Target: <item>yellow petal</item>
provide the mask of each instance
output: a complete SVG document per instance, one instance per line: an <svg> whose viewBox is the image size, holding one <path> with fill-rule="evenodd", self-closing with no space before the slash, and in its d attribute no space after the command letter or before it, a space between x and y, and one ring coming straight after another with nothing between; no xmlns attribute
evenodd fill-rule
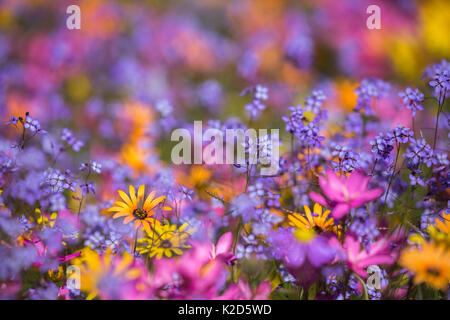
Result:
<svg viewBox="0 0 450 320"><path fill-rule="evenodd" d="M129 189L130 197L133 204L137 204L136 196L136 192L134 187L131 185L130 184Z"/></svg>
<svg viewBox="0 0 450 320"><path fill-rule="evenodd" d="M315 214L316 214L320 216L322 213L322 206L320 204L316 203L315 204L313 210Z"/></svg>
<svg viewBox="0 0 450 320"><path fill-rule="evenodd" d="M306 216L308 220L312 227L313 223L314 225L314 220L311 214L311 212L310 208L306 205L304 205L304 209L305 209Z"/></svg>
<svg viewBox="0 0 450 320"><path fill-rule="evenodd" d="M138 202L143 203L145 191L145 185L140 185L138 189L138 195L137 193Z"/></svg>
<svg viewBox="0 0 450 320"><path fill-rule="evenodd" d="M126 193L121 190L118 191L118 192L120 196L125 202L128 206L129 207L134 209L133 206L133 204L131 200Z"/></svg>
<svg viewBox="0 0 450 320"><path fill-rule="evenodd" d="M152 209L166 198L165 196L161 196L157 198L152 201L149 206L147 210L151 210Z"/></svg>
<svg viewBox="0 0 450 320"><path fill-rule="evenodd" d="M123 222L123 224L127 224L135 219L133 216L129 216L125 218Z"/></svg>
<svg viewBox="0 0 450 320"><path fill-rule="evenodd" d="M107 212L127 212L129 211L124 208L120 207L112 207L108 209Z"/></svg>
<svg viewBox="0 0 450 320"><path fill-rule="evenodd" d="M115 219L126 216L130 215L129 214L128 212L118 212L114 214L113 217Z"/></svg>
<svg viewBox="0 0 450 320"><path fill-rule="evenodd" d="M146 208L148 208L153 199L155 195L155 191L152 191L147 197L143 207L144 209L145 210L149 210Z"/></svg>

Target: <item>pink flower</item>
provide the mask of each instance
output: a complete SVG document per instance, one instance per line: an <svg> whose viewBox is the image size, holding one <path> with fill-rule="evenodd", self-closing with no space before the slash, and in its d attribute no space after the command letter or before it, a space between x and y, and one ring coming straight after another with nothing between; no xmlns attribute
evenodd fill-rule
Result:
<svg viewBox="0 0 450 320"><path fill-rule="evenodd" d="M271 283L267 280L262 282L252 291L248 283L240 279L237 284L232 283L226 291L217 299L224 300L267 300L267 299L271 292Z"/></svg>
<svg viewBox="0 0 450 320"><path fill-rule="evenodd" d="M355 170L348 178L343 175L339 177L330 169L326 169L326 176L321 176L319 179L320 186L327 199L321 195L315 192L310 192L309 195L314 201L324 206L333 207L332 214L334 218L339 219L348 213L351 208L356 208L381 196L383 192L382 188L368 190L367 188L370 178Z"/></svg>
<svg viewBox="0 0 450 320"><path fill-rule="evenodd" d="M227 232L220 237L217 243L217 245L212 244L211 242L210 256L210 260L219 259L228 264L230 264L236 260L236 258L232 252L229 252L230 249L233 241L233 236L231 232Z"/></svg>
<svg viewBox="0 0 450 320"><path fill-rule="evenodd" d="M154 261L154 270L151 283L156 297L167 299L186 299L190 300L195 299L216 299L220 290L225 285L228 275L228 271L225 264L219 259L210 260L210 245L203 243L197 243L193 242L193 248L182 255L173 259L160 259Z"/></svg>
<svg viewBox="0 0 450 320"><path fill-rule="evenodd" d="M347 234L343 247L335 237L330 240L330 245L334 246L340 250L350 269L359 275L365 278L369 276L365 269L370 265L393 264L396 260L397 253L392 251L389 245L390 239L383 238L370 245L369 251L364 248L361 250L360 244L356 239Z"/></svg>

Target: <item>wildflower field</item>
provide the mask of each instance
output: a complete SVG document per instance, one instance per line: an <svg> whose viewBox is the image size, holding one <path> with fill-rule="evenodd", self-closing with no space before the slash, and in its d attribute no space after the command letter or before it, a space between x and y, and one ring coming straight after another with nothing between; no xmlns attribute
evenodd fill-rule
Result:
<svg viewBox="0 0 450 320"><path fill-rule="evenodd" d="M92 299L315 300L448 300L450 296L450 192L449 188L450 2L443 0L415 1L387 1L192 0L164 1L88 0L2 0L0 10L0 299L88 300ZM371 17L368 7L374 3L379 10L378 28ZM242 141L227 133L252 130L258 135L245 135Z"/></svg>

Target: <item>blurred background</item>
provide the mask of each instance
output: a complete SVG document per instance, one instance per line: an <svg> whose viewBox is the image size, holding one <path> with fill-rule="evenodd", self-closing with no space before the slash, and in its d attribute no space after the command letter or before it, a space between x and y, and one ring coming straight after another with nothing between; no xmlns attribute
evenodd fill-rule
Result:
<svg viewBox="0 0 450 320"><path fill-rule="evenodd" d="M241 91L258 83L269 87L269 100L258 125L267 128L283 128L281 115L287 113L288 106L300 103L312 89L322 89L329 99L325 102L332 122L339 123L341 114L352 110L356 104L355 90L363 77L377 77L394 83L402 91L406 86L417 87L425 92L426 83L420 78L426 66L450 56L450 2L445 0L412 1L408 0L374 1L355 0L337 1L237 0L225 1L215 0L163 1L99 0L93 1L3 0L0 5L0 118L6 122L10 115L23 115L27 110L48 132L50 138L64 127L70 128L86 145L76 159L86 158L86 152L97 158L99 154L111 154L138 171L153 163L156 169L160 156L167 161L170 150L166 145L172 129L194 120L225 119L231 117L243 117L249 98L241 95ZM394 109L401 102L394 92L394 98L374 109L378 116L392 122L409 122L411 113ZM71 3L81 7L81 30L68 30L66 26L66 9ZM366 26L366 7L376 3L381 9L381 30L369 30ZM0 133L6 137L15 137L17 133L1 125ZM422 118L429 118L425 111Z"/></svg>

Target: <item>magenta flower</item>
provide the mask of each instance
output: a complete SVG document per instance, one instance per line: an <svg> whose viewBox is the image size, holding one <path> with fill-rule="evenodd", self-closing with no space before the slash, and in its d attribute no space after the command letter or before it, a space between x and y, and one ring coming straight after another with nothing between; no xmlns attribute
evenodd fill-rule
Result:
<svg viewBox="0 0 450 320"><path fill-rule="evenodd" d="M314 201L324 206L332 207L332 214L334 218L339 219L349 212L350 208L356 208L367 202L369 202L377 198L383 194L383 189L380 188L368 190L367 188L370 178L355 170L349 177L342 176L338 177L331 169L326 169L326 175L319 178L319 183L323 192L328 199L315 192L310 192L309 195Z"/></svg>
<svg viewBox="0 0 450 320"><path fill-rule="evenodd" d="M349 235L347 235L343 246L336 238L332 238L329 242L330 245L336 247L341 252L342 256L346 261L349 268L359 275L365 278L369 276L365 269L371 265L392 264L396 261L397 253L392 251L390 245L389 246L390 239L383 238L370 245L368 249L365 248L361 249L360 243L356 239Z"/></svg>
<svg viewBox="0 0 450 320"><path fill-rule="evenodd" d="M232 264L236 259L236 258L232 252L229 252L230 249L233 241L233 236L231 232L227 232L220 237L216 245L215 246L212 242L210 245L211 246L210 251L210 260L219 259L223 261L228 264Z"/></svg>
<svg viewBox="0 0 450 320"><path fill-rule="evenodd" d="M224 293L224 294L217 298L220 300L267 300L272 290L271 284L268 280L261 282L256 288L252 290L249 284L241 279L239 279L238 283L232 283L229 287Z"/></svg>

